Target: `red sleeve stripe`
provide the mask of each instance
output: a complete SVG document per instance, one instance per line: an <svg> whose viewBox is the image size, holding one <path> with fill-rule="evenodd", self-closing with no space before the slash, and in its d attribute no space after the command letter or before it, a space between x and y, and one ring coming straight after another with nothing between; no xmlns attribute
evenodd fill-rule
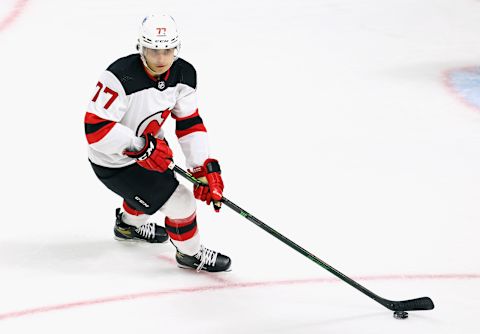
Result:
<svg viewBox="0 0 480 334"><path fill-rule="evenodd" d="M179 139L185 136L194 132L207 132L207 131L203 123L199 124L197 124L187 129L183 130L177 130L175 131L176 135Z"/></svg>
<svg viewBox="0 0 480 334"><path fill-rule="evenodd" d="M105 126L101 129L93 133L89 134L86 135L88 143L91 144L95 143L99 141L105 137L108 133L115 125L116 124L115 122L111 122L110 124Z"/></svg>
<svg viewBox="0 0 480 334"><path fill-rule="evenodd" d="M104 122L109 120L104 119L100 117L95 114L88 112L86 112L85 117L85 118L84 122L87 124L96 124Z"/></svg>
<svg viewBox="0 0 480 334"><path fill-rule="evenodd" d="M88 143L91 144L95 143L99 141L107 135L111 129L115 126L115 122L103 119L94 114L87 112L85 116L85 132L87 139Z"/></svg>
<svg viewBox="0 0 480 334"><path fill-rule="evenodd" d="M194 113L186 117L174 117L176 120L176 134L178 138L180 138L194 132L207 132L202 119L199 114L198 108Z"/></svg>

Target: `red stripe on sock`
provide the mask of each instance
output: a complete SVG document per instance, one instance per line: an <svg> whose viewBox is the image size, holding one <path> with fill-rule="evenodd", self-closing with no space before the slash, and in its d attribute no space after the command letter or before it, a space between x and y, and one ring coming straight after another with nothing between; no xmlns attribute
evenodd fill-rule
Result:
<svg viewBox="0 0 480 334"><path fill-rule="evenodd" d="M144 212L137 210L136 210L132 208L124 201L123 203L123 207L126 213L137 216L144 214Z"/></svg>
<svg viewBox="0 0 480 334"><path fill-rule="evenodd" d="M193 213L193 214L186 218L174 219L172 219L168 217L165 218L165 224L175 228L176 227L183 227L188 225L192 223L196 218L196 212Z"/></svg>
<svg viewBox="0 0 480 334"><path fill-rule="evenodd" d="M195 226L195 228L188 232L182 234L178 234L172 233L173 232L167 230L167 232L170 238L177 241L186 241L190 239L194 236L197 231L197 226Z"/></svg>
<svg viewBox="0 0 480 334"><path fill-rule="evenodd" d="M167 217L165 219L165 225L167 232L171 239L178 241L185 241L190 239L194 236L197 231L196 212L194 212L191 216L181 219L171 219ZM188 226L192 226L192 229L180 234L180 229L184 229L190 227ZM178 233L172 232L177 231Z"/></svg>

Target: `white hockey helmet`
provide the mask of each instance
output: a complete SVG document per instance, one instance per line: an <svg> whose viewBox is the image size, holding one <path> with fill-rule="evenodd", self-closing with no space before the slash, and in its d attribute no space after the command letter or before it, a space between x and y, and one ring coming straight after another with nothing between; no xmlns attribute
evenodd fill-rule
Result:
<svg viewBox="0 0 480 334"><path fill-rule="evenodd" d="M177 54L180 46L180 40L176 24L173 18L167 14L161 14L157 15L153 14L144 18L141 25L138 43L138 49L142 55L142 47L153 49L168 49L177 48Z"/></svg>

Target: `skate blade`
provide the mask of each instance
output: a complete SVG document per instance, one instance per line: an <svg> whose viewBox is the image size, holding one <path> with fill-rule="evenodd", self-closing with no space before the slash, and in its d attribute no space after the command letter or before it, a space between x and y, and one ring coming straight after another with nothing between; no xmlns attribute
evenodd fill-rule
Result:
<svg viewBox="0 0 480 334"><path fill-rule="evenodd" d="M177 267L181 269L197 271L197 270L198 269L187 266L179 264L177 264ZM201 272L205 272L214 274L218 273L227 272L229 272L233 270L230 268L226 269L228 270L214 272L210 271L205 270L207 269L202 269Z"/></svg>
<svg viewBox="0 0 480 334"><path fill-rule="evenodd" d="M163 244L170 240L168 239L162 242L149 242L143 239L128 239L120 238L116 236L114 236L114 240L122 242L132 243L136 243L153 244Z"/></svg>
<svg viewBox="0 0 480 334"><path fill-rule="evenodd" d="M144 240L140 239L127 239L121 238L114 236L114 239L117 241L131 243L149 243Z"/></svg>

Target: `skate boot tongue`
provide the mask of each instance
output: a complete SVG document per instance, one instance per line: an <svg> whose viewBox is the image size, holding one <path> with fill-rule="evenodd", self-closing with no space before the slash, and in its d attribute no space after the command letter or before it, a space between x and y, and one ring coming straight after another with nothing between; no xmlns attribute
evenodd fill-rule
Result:
<svg viewBox="0 0 480 334"><path fill-rule="evenodd" d="M201 245L200 251L194 256L199 260L200 260L200 263L195 271L200 272L202 270L205 265L210 266L215 266L216 260L217 260L218 252L209 249Z"/></svg>
<svg viewBox="0 0 480 334"><path fill-rule="evenodd" d="M137 233L146 239L154 239L155 237L155 224L153 223L147 223L143 225L142 225L135 230Z"/></svg>

